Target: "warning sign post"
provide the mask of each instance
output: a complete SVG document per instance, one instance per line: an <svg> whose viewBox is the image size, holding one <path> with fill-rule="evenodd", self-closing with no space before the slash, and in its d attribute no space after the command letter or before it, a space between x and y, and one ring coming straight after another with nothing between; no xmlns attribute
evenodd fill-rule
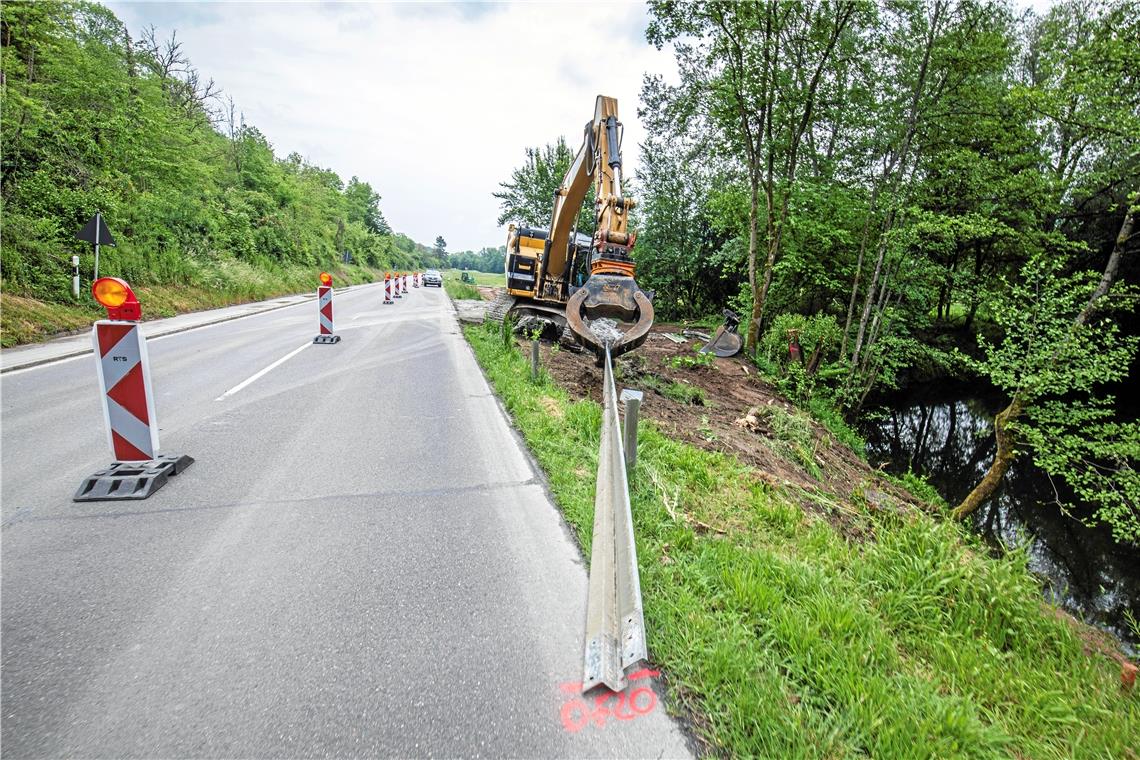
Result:
<svg viewBox="0 0 1140 760"><path fill-rule="evenodd" d="M319 334L314 338L313 343L318 344L334 344L340 341L340 336L334 334L333 311L333 292L331 275L323 271L320 276L320 283L318 290Z"/></svg>
<svg viewBox="0 0 1140 760"><path fill-rule="evenodd" d="M95 298L107 308L109 319L96 321L92 333L107 440L115 460L110 467L86 478L73 498L77 501L144 499L166 484L167 478L188 467L194 460L187 455L159 456L159 431L155 408L145 339L141 334L137 320L141 318L140 304L127 283L117 278L102 278L95 281L92 288Z"/></svg>

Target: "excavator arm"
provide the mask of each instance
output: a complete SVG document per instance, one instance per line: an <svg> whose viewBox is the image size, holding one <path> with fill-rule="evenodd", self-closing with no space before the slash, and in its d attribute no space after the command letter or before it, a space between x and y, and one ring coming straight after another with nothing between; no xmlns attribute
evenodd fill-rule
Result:
<svg viewBox="0 0 1140 760"><path fill-rule="evenodd" d="M636 285L634 262L630 254L637 236L628 229L629 211L637 204L622 193L621 126L616 99L598 95L593 118L585 127L582 145L554 197L549 232L512 226L508 239L508 293L547 303L552 301L565 304L565 320L578 341L600 355L609 347L612 357L633 349L643 343L653 322L653 309L649 297ZM591 181L595 189L595 232L588 249L576 239L574 226ZM590 322L603 317L634 324L628 330L597 334ZM574 274L584 263L578 258L588 256L589 277L581 287L574 288Z"/></svg>

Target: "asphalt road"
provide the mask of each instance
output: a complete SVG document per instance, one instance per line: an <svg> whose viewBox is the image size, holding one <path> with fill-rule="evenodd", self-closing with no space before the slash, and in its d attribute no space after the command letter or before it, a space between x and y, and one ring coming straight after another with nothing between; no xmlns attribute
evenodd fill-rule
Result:
<svg viewBox="0 0 1140 760"><path fill-rule="evenodd" d="M667 713L654 677L642 677L623 695L578 700L587 578L581 556L462 338L444 292L420 288L395 306L382 306L379 286L344 292L335 301L339 345L310 345L317 323L314 301L151 340L148 345L164 453L189 453L197 462L146 501L76 503L69 500L83 478L110 463L92 355L0 375L2 414L2 746L5 757L218 757L513 756L673 757L689 754L686 736ZM246 385L247 380L304 345L300 351Z"/></svg>

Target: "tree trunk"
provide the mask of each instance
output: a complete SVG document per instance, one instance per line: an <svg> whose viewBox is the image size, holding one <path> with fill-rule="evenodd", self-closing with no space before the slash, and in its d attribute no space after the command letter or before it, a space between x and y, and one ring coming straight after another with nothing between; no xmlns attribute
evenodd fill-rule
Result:
<svg viewBox="0 0 1140 760"><path fill-rule="evenodd" d="M758 198L759 190L757 178L754 171L751 182L751 202L749 222L749 241L748 260L749 282L751 291L754 295L752 312L747 332L746 349L751 352L755 350L758 343L759 323L763 305L761 301L755 297L757 290L756 265L758 240L757 228L758 222Z"/></svg>
<svg viewBox="0 0 1140 760"><path fill-rule="evenodd" d="M978 507L989 499L1010 467L1016 455L1015 447L1016 437L1008 426L1025 411L1025 405L1018 396L1014 396L1010 404L995 416L995 435L997 448L993 462L984 477L964 500L952 511L952 516L957 519L962 519L973 513Z"/></svg>
<svg viewBox="0 0 1140 760"><path fill-rule="evenodd" d="M1076 319L1076 323L1082 326L1086 324L1094 311L1098 300L1108 292L1118 272L1121 256L1126 245L1133 233L1134 217L1135 210L1130 208L1124 218L1108 262L1096 289L1086 305Z"/></svg>
<svg viewBox="0 0 1140 760"><path fill-rule="evenodd" d="M868 209L861 236L856 268L853 280L853 284L841 340L840 359L845 359L847 354L847 344L861 277L866 247L872 219L876 211L876 205L880 187L879 183L874 183Z"/></svg>

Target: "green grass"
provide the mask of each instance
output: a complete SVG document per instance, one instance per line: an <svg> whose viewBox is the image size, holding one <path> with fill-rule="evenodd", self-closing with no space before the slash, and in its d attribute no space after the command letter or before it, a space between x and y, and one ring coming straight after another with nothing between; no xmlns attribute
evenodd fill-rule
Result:
<svg viewBox="0 0 1140 760"><path fill-rule="evenodd" d="M489 273L472 270L467 270L468 274L474 278L475 282L474 284L479 286L500 287L505 287L505 275L502 273ZM445 279L452 277L457 281L460 281L461 270L455 269L448 269L443 271Z"/></svg>
<svg viewBox="0 0 1140 760"><path fill-rule="evenodd" d="M1083 651L1078 629L1047 607L1021 553L994 560L956 524L889 510L853 513L874 539L851 542L826 522L808 516L784 493L758 482L751 470L732 458L671 440L643 419L631 493L651 656L664 672L672 708L688 710L709 752L726 756L936 758L964 757L1135 758L1132 742L1140 732L1140 696L1121 692L1118 664ZM545 471L560 509L585 550L589 551L601 407L591 401L573 401L547 377L532 385L526 358L494 329L467 327L466 333L482 366Z"/></svg>
<svg viewBox="0 0 1140 760"><path fill-rule="evenodd" d="M188 283L177 285L134 285L133 289L139 298L144 319L168 317L183 313L262 300L284 295L316 291L320 269L298 267L266 269L233 260L223 260L195 272ZM0 299L0 343L5 347L42 341L63 333L88 330L94 320L105 318L105 310L94 301L86 284L78 300L71 304L49 303L6 291ZM331 271L334 287L371 282L383 276L365 267L339 265Z"/></svg>
<svg viewBox="0 0 1140 760"><path fill-rule="evenodd" d="M818 480L822 474L819 464L816 460L816 448L817 444L812 423L806 414L795 410L790 411L776 405L758 407L758 413L765 418L772 433L770 444L776 452L786 459L797 462L811 475Z"/></svg>
<svg viewBox="0 0 1140 760"><path fill-rule="evenodd" d="M829 430L835 438L850 448L862 459L866 460L866 441L845 419L835 403L830 397L820 394L808 400L806 406L812 417Z"/></svg>
<svg viewBox="0 0 1140 760"><path fill-rule="evenodd" d="M444 288L450 297L457 300L483 300L482 296L476 287L472 285L444 278Z"/></svg>
<svg viewBox="0 0 1140 760"><path fill-rule="evenodd" d="M689 405L705 405L707 401L707 396L702 388L688 384L669 380L661 376L650 373L646 373L637 375L637 381L643 389L658 393L682 404Z"/></svg>
<svg viewBox="0 0 1140 760"><path fill-rule="evenodd" d="M950 506L934 486L924 476L909 470L900 476L895 476L885 472L880 472L881 476L901 487L918 497L945 510Z"/></svg>
<svg viewBox="0 0 1140 760"><path fill-rule="evenodd" d="M444 288L452 299L461 300L484 300L475 284L465 283L460 280L461 270L450 269L443 272L443 280ZM488 277L499 277L500 281L495 284L501 284L502 275L488 275L484 273L471 273ZM479 278L476 276L476 283L480 285Z"/></svg>

